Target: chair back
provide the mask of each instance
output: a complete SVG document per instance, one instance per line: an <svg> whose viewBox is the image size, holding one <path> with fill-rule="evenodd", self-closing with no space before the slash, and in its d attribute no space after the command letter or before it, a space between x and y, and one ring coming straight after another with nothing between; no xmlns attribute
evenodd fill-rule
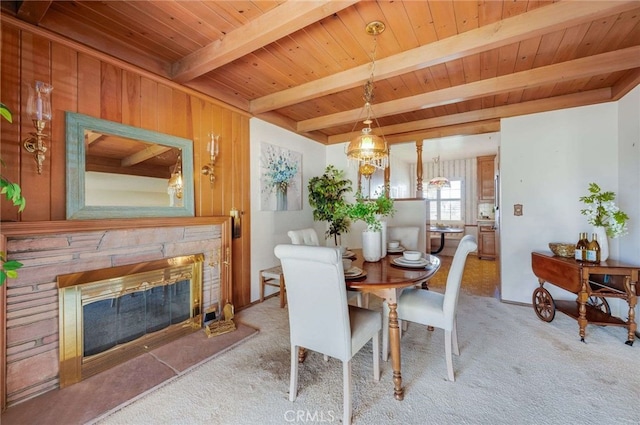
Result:
<svg viewBox="0 0 640 425"><path fill-rule="evenodd" d="M287 231L289 232L287 234L291 240L291 243L295 245L305 245L318 246L320 245L318 236L314 228L306 228L304 229Z"/></svg>
<svg viewBox="0 0 640 425"><path fill-rule="evenodd" d="M418 245L420 230L419 226L389 226L387 230L387 241L395 240L400 242L401 246L408 250L417 250L421 251L425 248L420 248Z"/></svg>
<svg viewBox="0 0 640 425"><path fill-rule="evenodd" d="M351 337L349 313L347 302L347 297L341 253L337 248L314 246L286 245L277 245L274 250L275 255L280 259L287 288L287 300L289 316L291 344L304 347L344 361L351 359Z"/></svg>
<svg viewBox="0 0 640 425"><path fill-rule="evenodd" d="M443 306L444 315L451 315L452 318L455 317L462 277L467 256L471 252L477 250L477 244L475 238L471 235L465 235L461 240L455 252L447 278Z"/></svg>

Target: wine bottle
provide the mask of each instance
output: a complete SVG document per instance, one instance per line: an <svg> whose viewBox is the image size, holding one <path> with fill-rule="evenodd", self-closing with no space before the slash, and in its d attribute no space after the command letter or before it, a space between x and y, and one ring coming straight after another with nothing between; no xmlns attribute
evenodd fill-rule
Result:
<svg viewBox="0 0 640 425"><path fill-rule="evenodd" d="M578 261L585 261L586 257L587 244L586 237L586 233L580 231L579 235L579 239L576 245L575 250L575 260Z"/></svg>
<svg viewBox="0 0 640 425"><path fill-rule="evenodd" d="M600 248L599 244L597 240L597 235L592 233L592 240L588 243L587 250L587 262L598 263L600 262Z"/></svg>

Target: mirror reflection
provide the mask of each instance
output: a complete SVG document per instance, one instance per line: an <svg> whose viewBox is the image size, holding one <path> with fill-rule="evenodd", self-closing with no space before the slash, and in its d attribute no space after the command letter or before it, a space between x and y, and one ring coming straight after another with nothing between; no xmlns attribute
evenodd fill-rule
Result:
<svg viewBox="0 0 640 425"><path fill-rule="evenodd" d="M67 169L67 219L81 219L194 216L193 141L186 139L71 112L66 112Z"/></svg>
<svg viewBox="0 0 640 425"><path fill-rule="evenodd" d="M182 169L180 149L130 138L96 131L92 129L85 129L84 134L85 152L85 205L138 206L168 206L173 207L182 205Z"/></svg>

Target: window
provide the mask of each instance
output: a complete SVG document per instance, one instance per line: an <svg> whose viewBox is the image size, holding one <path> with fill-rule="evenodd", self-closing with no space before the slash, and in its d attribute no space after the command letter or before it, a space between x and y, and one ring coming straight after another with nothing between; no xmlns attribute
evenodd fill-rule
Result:
<svg viewBox="0 0 640 425"><path fill-rule="evenodd" d="M424 192L425 198L429 200L430 218L432 222L441 220L462 221L463 219L462 213L463 209L462 201L463 199L463 180L458 180L450 179L450 188L434 189L436 188L428 188ZM425 182L425 187L428 187Z"/></svg>

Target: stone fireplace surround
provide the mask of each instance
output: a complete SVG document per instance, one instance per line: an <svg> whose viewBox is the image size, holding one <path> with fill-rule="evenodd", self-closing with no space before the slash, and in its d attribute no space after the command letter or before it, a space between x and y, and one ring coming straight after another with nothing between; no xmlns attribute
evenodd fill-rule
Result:
<svg viewBox="0 0 640 425"><path fill-rule="evenodd" d="M56 280L58 275L200 253L205 255L203 279L203 309L231 298L230 273L230 218L226 217L194 218L132 219L122 220L91 220L19 223L3 223L0 250L5 251L8 258L18 260L24 264L17 279L10 279L0 289L0 301L3 314L1 322L3 330L0 351L2 366L0 377L3 407L14 405L59 387L59 354L58 291Z"/></svg>

